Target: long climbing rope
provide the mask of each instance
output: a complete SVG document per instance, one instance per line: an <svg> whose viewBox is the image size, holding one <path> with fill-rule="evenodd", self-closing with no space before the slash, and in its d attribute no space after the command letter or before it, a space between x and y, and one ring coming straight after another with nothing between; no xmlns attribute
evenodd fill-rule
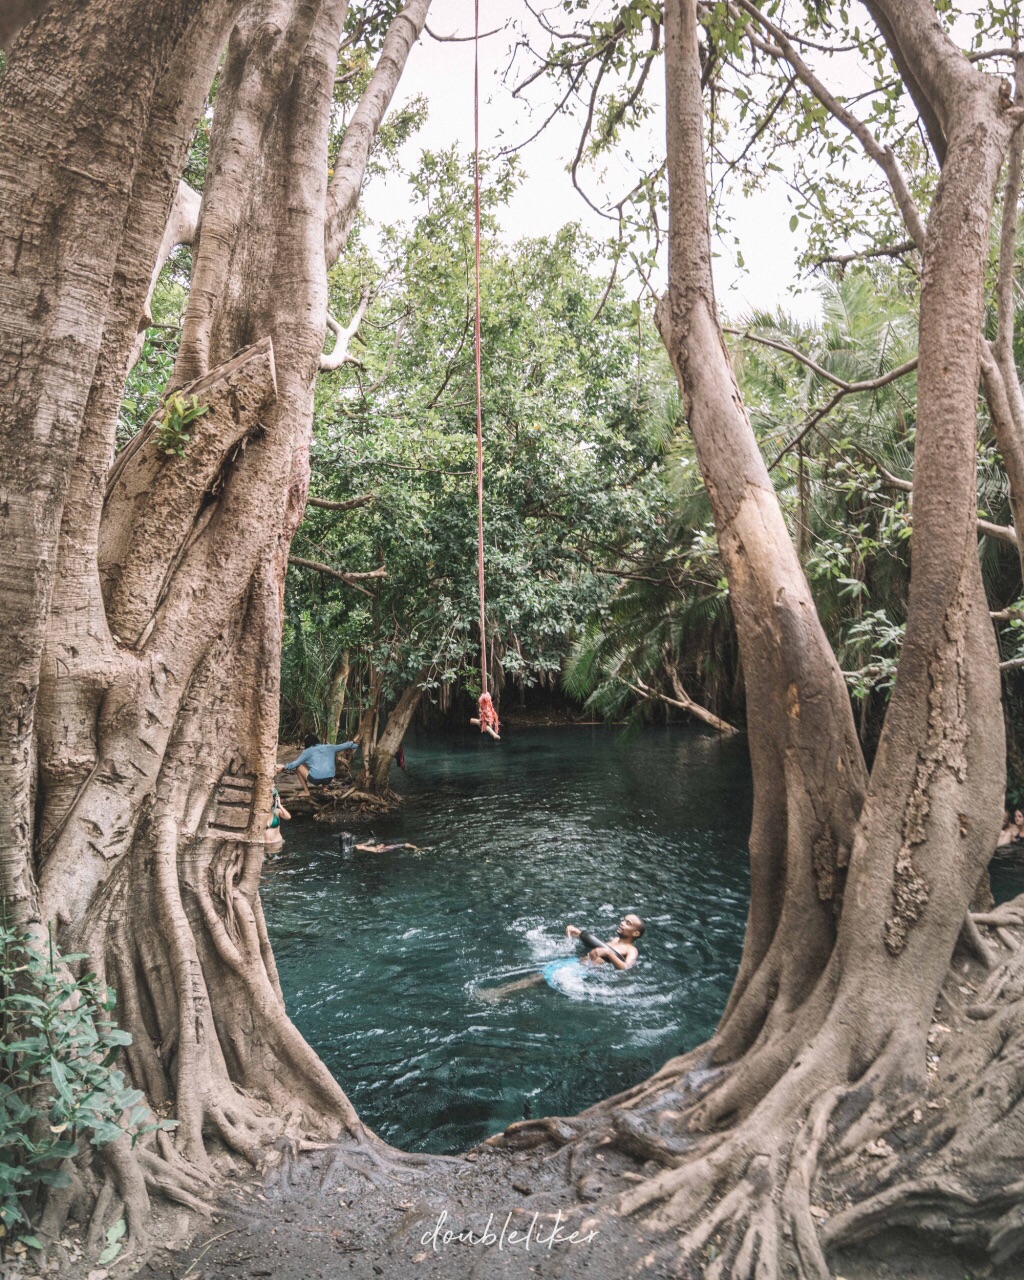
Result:
<svg viewBox="0 0 1024 1280"><path fill-rule="evenodd" d="M478 721L481 731L497 738L501 726L489 691L485 598L484 528L484 490L481 357L481 302L480 279L481 246L480 145L479 109L479 0L474 0L474 199L475 327L476 424L477 438L477 518L479 622L481 657L481 693L478 703Z"/></svg>

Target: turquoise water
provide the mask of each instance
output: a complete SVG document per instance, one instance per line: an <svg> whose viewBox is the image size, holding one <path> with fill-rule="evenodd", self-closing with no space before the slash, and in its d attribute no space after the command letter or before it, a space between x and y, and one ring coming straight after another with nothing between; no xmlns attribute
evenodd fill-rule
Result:
<svg viewBox="0 0 1024 1280"><path fill-rule="evenodd" d="M413 842L424 850L341 856L336 834L345 824L285 823L285 850L268 858L263 885L264 909L290 1013L370 1125L394 1144L413 1150L459 1152L526 1115L569 1114L645 1078L669 1057L706 1039L725 1004L740 953L748 895L746 841L750 817L749 763L743 743L685 728L651 729L626 745L615 729L577 727L508 732L500 744L472 735L412 739L407 748L408 772L393 779L406 798L401 812L373 824L378 838ZM577 952L563 934L569 921L607 937L628 909L648 921L638 966L625 974L563 966L545 982L488 999L496 989ZM1024 860L1014 855L993 862L993 888L1000 901L1024 889Z"/></svg>
<svg viewBox="0 0 1024 1280"><path fill-rule="evenodd" d="M423 852L340 855L335 835L345 824L285 823L285 850L268 858L263 885L264 906L288 1007L295 1022L342 1084L365 1120L388 1140L407 1149L451 1152L464 1149L525 1115L568 1114L645 1078L670 1056L707 1038L722 1011L739 957L748 895L749 764L743 744L685 728L649 730L626 745L615 729L574 727L509 732L499 745L477 735L412 739L407 746L408 772L393 779L406 798L400 813L372 824L376 836L422 845ZM563 931L569 921L607 937L627 910L638 911L648 924L637 967L624 974L595 972L487 998L495 987L539 970L548 960L576 953Z"/></svg>

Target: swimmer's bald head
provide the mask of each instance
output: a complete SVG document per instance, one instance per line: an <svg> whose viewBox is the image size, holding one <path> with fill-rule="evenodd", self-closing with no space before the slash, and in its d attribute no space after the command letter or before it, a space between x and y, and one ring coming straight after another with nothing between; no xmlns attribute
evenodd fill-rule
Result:
<svg viewBox="0 0 1024 1280"><path fill-rule="evenodd" d="M642 936L645 931L645 924L641 918L635 913L627 913L621 920L618 928L620 937L628 935L638 939Z"/></svg>

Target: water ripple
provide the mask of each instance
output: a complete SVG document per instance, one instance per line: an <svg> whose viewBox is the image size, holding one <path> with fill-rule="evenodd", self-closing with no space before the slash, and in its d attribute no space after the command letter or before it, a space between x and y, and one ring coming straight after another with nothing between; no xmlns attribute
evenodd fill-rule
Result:
<svg viewBox="0 0 1024 1280"><path fill-rule="evenodd" d="M263 889L266 916L290 1013L370 1124L392 1142L413 1150L461 1150L525 1115L571 1113L644 1078L674 1054L709 1035L727 998L738 957L747 908L746 832L749 822L749 768L742 745L686 729L650 730L626 746L611 729L561 729L509 733L499 747L474 737L423 738L407 747L406 804L398 814L372 823L376 836L430 848L376 856L338 853L336 826L288 823L285 849L267 861ZM492 989L533 976L549 961L575 953L563 930L570 921L608 936L625 910L636 910L649 922L638 966L625 974L578 970L555 990L540 979L490 1000Z"/></svg>

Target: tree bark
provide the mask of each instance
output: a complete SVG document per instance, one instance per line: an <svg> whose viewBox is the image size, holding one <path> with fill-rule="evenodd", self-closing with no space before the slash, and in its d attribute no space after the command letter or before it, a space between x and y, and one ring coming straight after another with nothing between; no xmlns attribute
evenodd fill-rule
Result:
<svg viewBox="0 0 1024 1280"><path fill-rule="evenodd" d="M719 324L714 300L702 137L703 120L694 10L686 5L686 51L679 3L667 23L668 149L670 172L669 291L657 310L658 323L677 372L698 459L712 505L746 677L746 704L755 798L751 837L751 902L740 972L717 1038L720 1054L730 1058L745 1052L775 1011L785 1016L803 1002L822 973L834 944L836 915L867 778L844 680L818 619L811 594L744 409Z"/></svg>
<svg viewBox="0 0 1024 1280"><path fill-rule="evenodd" d="M421 700L423 691L420 681L426 677L421 673L416 682L402 692L390 714L384 729L369 755L367 767L370 793L383 796L387 794L390 770Z"/></svg>
<svg viewBox="0 0 1024 1280"><path fill-rule="evenodd" d="M5 547L5 589L0 614L11 642L0 660L0 728L3 738L0 783L6 801L0 824L0 869L14 917L34 915L30 851L34 832L29 795L36 699L64 505L71 481L90 389L104 339L104 302L111 288L158 85L183 52L200 57L206 32L203 0L140 0L126 7L97 2L85 16L69 14L67 4L52 4L20 39L0 85L0 124L5 140L0 169L3 271L0 275L2 318L0 397L0 539Z"/></svg>
<svg viewBox="0 0 1024 1280"><path fill-rule="evenodd" d="M345 248L355 215L370 150L398 83L412 47L421 35L431 0L409 0L389 26L374 73L348 126L336 162L329 192L325 230L325 253L329 266L338 259Z"/></svg>

